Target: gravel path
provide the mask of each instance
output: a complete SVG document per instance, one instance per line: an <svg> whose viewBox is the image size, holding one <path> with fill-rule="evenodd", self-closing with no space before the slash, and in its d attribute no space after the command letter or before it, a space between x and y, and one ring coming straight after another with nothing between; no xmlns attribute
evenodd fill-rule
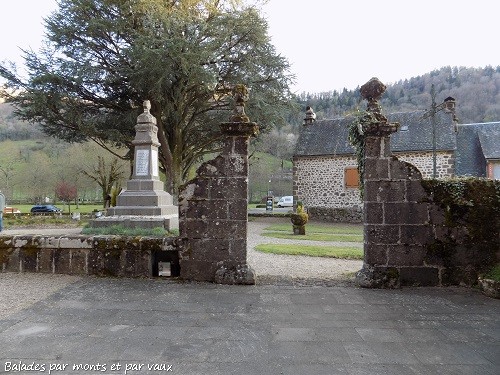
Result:
<svg viewBox="0 0 500 375"><path fill-rule="evenodd" d="M264 229L274 223L287 221L290 219L259 218L248 223L248 252L247 257L249 265L254 269L257 275L257 282L259 283L330 284L336 285L340 284L351 283L353 278L353 273L361 269L363 264L362 260L345 260L341 259L285 255L269 254L256 251L255 246L259 244L267 243L288 244L297 244L296 240L280 239L265 237L261 235ZM333 245L332 242L322 242L316 241L298 240L300 244L309 245ZM356 246L362 247L362 244L346 243L338 242L340 243L333 243L337 245Z"/></svg>
<svg viewBox="0 0 500 375"><path fill-rule="evenodd" d="M41 235L45 236L60 235L76 235L81 233L82 227L52 228L24 228L8 229L4 229L0 234L1 235Z"/></svg>
<svg viewBox="0 0 500 375"><path fill-rule="evenodd" d="M43 299L69 284L81 279L77 276L47 274L25 273L13 273L7 272L5 273L0 273L0 320L5 318Z"/></svg>

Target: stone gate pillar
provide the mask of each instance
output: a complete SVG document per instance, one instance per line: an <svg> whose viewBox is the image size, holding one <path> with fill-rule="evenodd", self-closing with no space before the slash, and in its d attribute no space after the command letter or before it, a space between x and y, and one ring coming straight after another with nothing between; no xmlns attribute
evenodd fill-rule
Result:
<svg viewBox="0 0 500 375"><path fill-rule="evenodd" d="M364 263L363 268L356 276L357 282L362 286L370 287L379 284L378 268L373 266L386 265L387 243L398 242L399 230L395 225L387 225L384 219L384 201L390 200L391 192L395 193L396 186L391 184L391 166L390 135L398 130L399 124L395 123L389 123L387 119L382 113L378 100L385 91L386 86L376 78L372 79L360 88L361 96L368 101L366 115L361 120L359 131L363 134L365 140L364 159L364 174L363 178L364 198L363 208L364 216ZM387 188L385 196L380 196L378 191L382 184L385 184Z"/></svg>
<svg viewBox="0 0 500 375"><path fill-rule="evenodd" d="M399 124L389 123L382 113L378 100L385 90L385 86L375 77L361 87L360 91L363 98L369 102L366 114L361 120L360 129L365 139L364 174L364 261L363 269L356 276L358 284L365 287L398 287L402 285L435 285L439 284L438 267L429 267L426 263L427 246L435 239L431 225L429 200L421 184L421 174L415 166L397 159L390 151L390 135L398 130Z"/></svg>
<svg viewBox="0 0 500 375"><path fill-rule="evenodd" d="M189 182L180 189L179 204L179 224L181 243L180 261L181 278L192 280L214 282L226 284L255 284L255 274L247 264L247 219L248 175L248 146L250 137L256 135L258 131L257 124L250 122L244 111L244 103L247 98L247 90L243 85L237 85L233 91L236 104L236 109L231 121L220 125L224 140L221 154L216 158L201 165L197 171L197 177Z"/></svg>

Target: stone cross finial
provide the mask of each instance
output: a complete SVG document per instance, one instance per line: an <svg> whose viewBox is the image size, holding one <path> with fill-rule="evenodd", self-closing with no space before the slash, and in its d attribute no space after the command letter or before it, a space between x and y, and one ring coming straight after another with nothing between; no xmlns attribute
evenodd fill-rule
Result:
<svg viewBox="0 0 500 375"><path fill-rule="evenodd" d="M150 113L151 105L150 101L149 100L145 100L143 103L144 113Z"/></svg>

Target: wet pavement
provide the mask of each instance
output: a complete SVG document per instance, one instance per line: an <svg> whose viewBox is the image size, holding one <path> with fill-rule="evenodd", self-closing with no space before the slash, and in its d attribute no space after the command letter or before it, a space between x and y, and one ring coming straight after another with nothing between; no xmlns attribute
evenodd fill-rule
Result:
<svg viewBox="0 0 500 375"><path fill-rule="evenodd" d="M491 375L500 373L500 301L488 298L475 289L461 288L408 288L396 290L374 290L352 287L300 286L281 285L231 286L196 283L182 283L161 279L124 279L84 277L67 281L59 288L2 316L0 320L0 373L33 374L226 374L444 374ZM32 291L42 290L47 283L58 283L57 275L38 275L32 278ZM10 282L2 300L21 298L14 282ZM4 274L0 274L0 288L7 288Z"/></svg>

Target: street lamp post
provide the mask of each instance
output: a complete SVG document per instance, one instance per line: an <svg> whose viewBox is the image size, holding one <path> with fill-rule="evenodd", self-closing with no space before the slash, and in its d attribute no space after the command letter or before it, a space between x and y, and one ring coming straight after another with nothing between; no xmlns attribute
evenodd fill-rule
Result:
<svg viewBox="0 0 500 375"><path fill-rule="evenodd" d="M432 176L434 180L435 179L437 174L437 162L436 139L436 120L435 115L437 111L436 110L437 106L435 100L436 93L435 92L434 84L432 84L431 89L431 102L432 124L432 149L433 155L432 153L433 161L433 172Z"/></svg>
<svg viewBox="0 0 500 375"><path fill-rule="evenodd" d="M436 124L436 120L435 116L437 112L439 112L443 110L448 113L453 113L453 121L456 121L455 111L455 107L456 103L455 99L451 97L447 97L441 104L437 105L435 101L436 94L434 84L431 84L431 106L430 110L426 111L422 117L422 119L426 118L431 117L432 131L432 148L433 170L432 177L435 179L437 175L437 145Z"/></svg>

